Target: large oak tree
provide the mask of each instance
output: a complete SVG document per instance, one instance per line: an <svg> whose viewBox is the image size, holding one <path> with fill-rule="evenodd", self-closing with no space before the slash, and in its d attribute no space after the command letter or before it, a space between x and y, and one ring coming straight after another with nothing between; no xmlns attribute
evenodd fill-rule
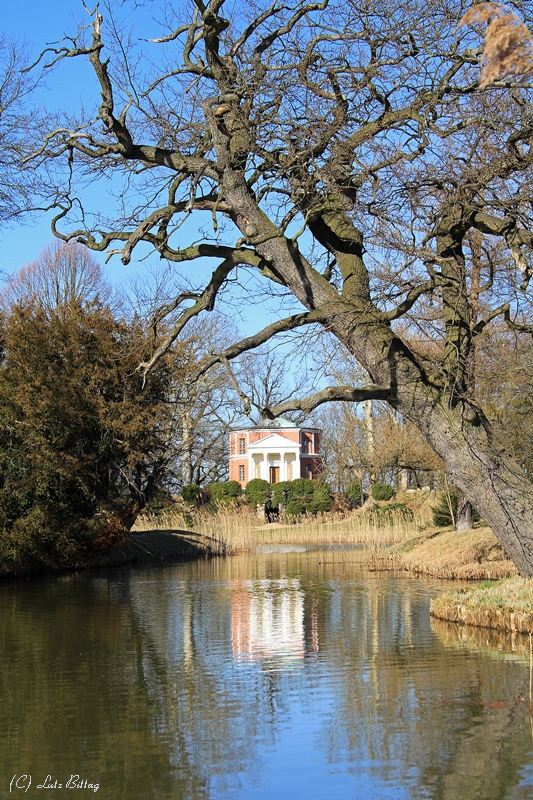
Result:
<svg viewBox="0 0 533 800"><path fill-rule="evenodd" d="M91 27L41 54L39 64L67 69L73 58L89 59L101 97L88 84L83 108L74 119L63 118L32 153L31 164L57 170L55 233L66 240L76 239L92 249L117 253L125 265L148 244L171 263L188 267L192 283L198 285L204 258L214 264L204 286L176 297L171 312L180 311L169 336L143 367L149 371L193 317L210 311L240 266L255 270L265 283L295 297L304 309L207 359L196 374L262 343L279 332L318 324L337 337L370 375L371 386L337 386L263 411L269 417L297 407L307 411L328 400L384 399L417 428L444 461L449 478L483 515L523 574L533 574L533 491L527 476L495 434L469 385L469 366L475 340L497 316L517 330L531 334L527 288L531 272L532 222L533 109L530 84L514 73L480 88L480 34L457 25L465 9L460 0L363 0L250 2L237 11L223 0L166 5L163 30L154 39L154 25L144 17L140 33L122 32L113 14L127 5L108 3L103 14L96 8ZM108 220L88 208L87 181L111 176L113 193L123 186L118 214ZM186 240L191 214L198 214L202 227ZM482 264L473 281L472 236ZM132 4L132 21L146 11Z"/></svg>

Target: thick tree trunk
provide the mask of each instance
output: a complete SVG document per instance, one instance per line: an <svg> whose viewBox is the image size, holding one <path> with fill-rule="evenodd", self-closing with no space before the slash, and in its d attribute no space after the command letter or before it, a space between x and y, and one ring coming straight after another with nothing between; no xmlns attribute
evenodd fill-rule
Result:
<svg viewBox="0 0 533 800"><path fill-rule="evenodd" d="M489 422L478 407L466 402L457 402L452 409L449 393L430 381L406 346L389 328L380 325L366 326L341 325L341 321L337 318L334 332L363 364L377 385L391 385L391 405L418 428L435 451L443 459L449 480L478 511L522 574L533 577L533 487L521 468L494 433Z"/></svg>
<svg viewBox="0 0 533 800"><path fill-rule="evenodd" d="M481 414L472 422L462 419L459 413L439 406L410 405L409 415L401 402L400 410L419 428L435 451L443 458L447 474L451 482L480 513L483 518L493 531L509 556L523 575L533 576L533 488L520 467L508 453L503 444L494 436L489 424Z"/></svg>
<svg viewBox="0 0 533 800"><path fill-rule="evenodd" d="M242 175L230 170L225 183L226 193L233 208L238 209L234 219L243 232L251 222L266 240L256 248L272 273L311 311L316 311L318 320L344 344L366 370L376 385L390 387L389 403L416 426L443 461L449 478L479 512L523 575L533 575L533 488L523 472L491 430L490 424L479 409L459 394L468 350L468 308L458 308L451 287L456 280L455 294L464 292L464 275L451 272L447 280L446 353L438 376L434 379L427 375L423 365L405 342L395 334L383 313L374 306L370 296L369 279L363 261L362 237L347 217L336 213L322 215L323 230L318 227L311 231L322 241L334 240L335 246L330 248L335 254L343 279L342 295L305 260L295 244L282 237L249 194ZM443 264L461 258L454 250L455 238L444 235L453 229L453 220L445 224L440 248ZM458 353L455 372L453 352Z"/></svg>

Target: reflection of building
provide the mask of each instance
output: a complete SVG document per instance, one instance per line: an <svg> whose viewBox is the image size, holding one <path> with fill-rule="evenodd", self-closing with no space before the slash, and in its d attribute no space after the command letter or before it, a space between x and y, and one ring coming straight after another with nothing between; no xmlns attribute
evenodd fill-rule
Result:
<svg viewBox="0 0 533 800"><path fill-rule="evenodd" d="M315 478L319 474L322 463L320 452L320 430L315 428L300 428L295 424L281 417L252 428L244 428L230 433L230 455L229 478L240 482L243 487L253 478L260 478L272 483L300 478Z"/></svg>
<svg viewBox="0 0 533 800"><path fill-rule="evenodd" d="M231 582L232 598L231 602L232 646L235 657L256 662L265 660L286 661L301 660L304 655L304 594L301 588L299 579L282 578Z"/></svg>

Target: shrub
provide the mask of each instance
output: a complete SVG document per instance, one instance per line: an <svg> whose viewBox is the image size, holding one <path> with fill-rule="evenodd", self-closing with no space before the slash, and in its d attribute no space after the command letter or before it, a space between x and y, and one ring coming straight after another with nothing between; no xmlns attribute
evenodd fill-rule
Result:
<svg viewBox="0 0 533 800"><path fill-rule="evenodd" d="M405 503L388 503L385 505L373 507L371 511L371 517L377 525L389 524L396 520L412 520L414 516L413 511L406 506Z"/></svg>
<svg viewBox="0 0 533 800"><path fill-rule="evenodd" d="M361 486L359 482L357 483L353 483L347 486L345 493L349 500L352 508L358 507L362 505L361 498Z"/></svg>
<svg viewBox="0 0 533 800"><path fill-rule="evenodd" d="M453 525L457 518L458 501L457 496L457 491L452 487L448 493L444 492L436 505L432 507L433 524L437 527L445 527ZM473 522L477 522L481 519L478 513L473 507L472 512L472 518ZM450 505L453 512L453 517L450 509Z"/></svg>
<svg viewBox="0 0 533 800"><path fill-rule="evenodd" d="M387 501L391 499L395 494L395 490L390 484L377 483L372 486L371 490L371 494L374 500L379 501Z"/></svg>
<svg viewBox="0 0 533 800"><path fill-rule="evenodd" d="M286 514L300 514L306 512L314 513L328 511L331 507L333 499L326 484L312 479L299 478L292 481L281 482L272 486L273 496L271 503L273 508L278 508L281 504L285 505ZM297 505L301 510L289 510L289 508L296 509Z"/></svg>
<svg viewBox="0 0 533 800"><path fill-rule="evenodd" d="M291 498L312 496L318 483L310 478L299 478L287 483L289 483Z"/></svg>
<svg viewBox="0 0 533 800"><path fill-rule="evenodd" d="M299 516L304 513L306 509L302 504L295 500L291 500L287 503L286 510L286 514L290 516Z"/></svg>
<svg viewBox="0 0 533 800"><path fill-rule="evenodd" d="M210 484L209 488L211 493L211 499L214 503L219 502L230 503L238 498L242 493L242 488L239 482L234 480L232 481L221 482Z"/></svg>
<svg viewBox="0 0 533 800"><path fill-rule="evenodd" d="M311 502L307 509L312 513L326 512L330 509L333 502L333 499L326 484L324 483L318 483L315 488Z"/></svg>
<svg viewBox="0 0 533 800"><path fill-rule="evenodd" d="M279 508L280 505L285 505L293 499L296 499L297 495L293 493L292 485L295 481L284 481L270 486L272 494L271 504L273 508Z"/></svg>
<svg viewBox="0 0 533 800"><path fill-rule="evenodd" d="M248 482L245 488L245 496L247 501L253 506L262 505L270 499L271 485L265 479L255 478Z"/></svg>
<svg viewBox="0 0 533 800"><path fill-rule="evenodd" d="M333 503L333 498L326 484L312 479L299 478L292 481L284 481L273 485L262 479L252 479L245 488L245 495L248 502L252 505L267 503L270 508L275 510L283 506L287 514L295 516L307 512L314 513L328 511Z"/></svg>
<svg viewBox="0 0 533 800"><path fill-rule="evenodd" d="M200 487L195 484L189 484L183 486L181 492L181 496L184 503L188 505L194 505L201 491Z"/></svg>

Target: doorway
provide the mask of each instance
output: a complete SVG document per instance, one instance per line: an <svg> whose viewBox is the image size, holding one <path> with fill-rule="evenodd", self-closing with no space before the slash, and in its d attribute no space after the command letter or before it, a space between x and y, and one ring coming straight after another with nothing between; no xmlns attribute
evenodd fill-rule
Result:
<svg viewBox="0 0 533 800"><path fill-rule="evenodd" d="M270 466L269 471L269 481L272 485L273 484L280 482L280 467L278 466Z"/></svg>

